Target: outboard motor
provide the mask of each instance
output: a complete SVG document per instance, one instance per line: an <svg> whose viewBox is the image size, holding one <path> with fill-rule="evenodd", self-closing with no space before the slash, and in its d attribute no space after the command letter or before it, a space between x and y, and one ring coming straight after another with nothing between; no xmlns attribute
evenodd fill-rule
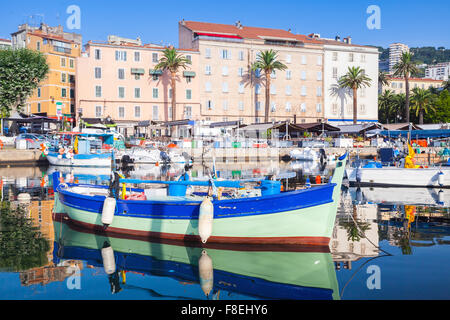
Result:
<svg viewBox="0 0 450 320"><path fill-rule="evenodd" d="M320 155L320 162L322 165L326 162L327 158L325 150L322 147L319 151Z"/></svg>
<svg viewBox="0 0 450 320"><path fill-rule="evenodd" d="M113 198L118 199L119 198L120 190L120 180L119 182L120 177L118 173L116 172L114 172L111 174L111 178L109 188L109 196Z"/></svg>
<svg viewBox="0 0 450 320"><path fill-rule="evenodd" d="M163 151L160 152L160 157L162 161L163 162L167 162L165 163L171 162L171 160L167 153Z"/></svg>
<svg viewBox="0 0 450 320"><path fill-rule="evenodd" d="M134 160L128 155L124 155L121 160L123 166L128 166L130 164L134 163Z"/></svg>

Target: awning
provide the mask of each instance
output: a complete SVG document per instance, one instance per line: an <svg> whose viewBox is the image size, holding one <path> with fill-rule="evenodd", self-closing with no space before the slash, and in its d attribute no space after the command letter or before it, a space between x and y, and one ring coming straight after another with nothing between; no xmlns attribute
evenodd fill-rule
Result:
<svg viewBox="0 0 450 320"><path fill-rule="evenodd" d="M196 75L196 73L192 71L184 71L183 74L184 77L195 77Z"/></svg>
<svg viewBox="0 0 450 320"><path fill-rule="evenodd" d="M139 68L131 68L131 73L134 74L144 75L145 73L145 69Z"/></svg>
<svg viewBox="0 0 450 320"><path fill-rule="evenodd" d="M161 70L150 69L150 75L162 75L163 73L163 71Z"/></svg>

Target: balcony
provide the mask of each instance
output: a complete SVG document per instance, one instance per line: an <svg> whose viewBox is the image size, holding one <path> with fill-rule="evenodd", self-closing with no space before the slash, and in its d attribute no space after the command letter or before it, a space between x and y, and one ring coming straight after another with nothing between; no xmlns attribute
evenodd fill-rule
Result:
<svg viewBox="0 0 450 320"><path fill-rule="evenodd" d="M66 48L58 46L53 46L53 50L57 52L68 54L71 54L71 48Z"/></svg>

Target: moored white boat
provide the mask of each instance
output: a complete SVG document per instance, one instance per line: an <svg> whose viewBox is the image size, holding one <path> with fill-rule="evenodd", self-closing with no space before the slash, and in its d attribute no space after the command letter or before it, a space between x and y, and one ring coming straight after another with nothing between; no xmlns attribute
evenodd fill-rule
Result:
<svg viewBox="0 0 450 320"><path fill-rule="evenodd" d="M362 197L365 201L379 204L398 205L424 205L450 207L450 189L424 188L402 188L388 187L384 188L378 187L362 187L360 190Z"/></svg>

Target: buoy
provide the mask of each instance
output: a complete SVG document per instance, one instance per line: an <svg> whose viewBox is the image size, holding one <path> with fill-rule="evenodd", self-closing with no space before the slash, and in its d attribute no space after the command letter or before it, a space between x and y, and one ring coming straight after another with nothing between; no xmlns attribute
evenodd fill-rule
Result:
<svg viewBox="0 0 450 320"><path fill-rule="evenodd" d="M310 180L308 176L306 179L306 185L305 183L306 188L310 188L311 186Z"/></svg>
<svg viewBox="0 0 450 320"><path fill-rule="evenodd" d="M444 191L442 190L441 189L438 193L438 204L440 205L444 205Z"/></svg>
<svg viewBox="0 0 450 320"><path fill-rule="evenodd" d="M199 266L199 273L200 285L203 291L207 297L208 297L210 293L213 288L213 270L214 272L212 260L207 253L206 250L203 250L198 262Z"/></svg>
<svg viewBox="0 0 450 320"><path fill-rule="evenodd" d="M114 255L114 252L111 246L108 246L101 249L101 254L104 268L105 272L109 275L114 273L116 271L116 267Z"/></svg>
<svg viewBox="0 0 450 320"><path fill-rule="evenodd" d="M438 175L438 182L441 187L444 186L444 174L441 170Z"/></svg>
<svg viewBox="0 0 450 320"><path fill-rule="evenodd" d="M210 199L210 197L205 197L200 206L199 219L198 223L199 235L203 243L206 243L209 237L211 236L212 232L214 213L214 208L212 203Z"/></svg>
<svg viewBox="0 0 450 320"><path fill-rule="evenodd" d="M315 181L316 179L316 184L321 184L321 176L319 175L317 175Z"/></svg>
<svg viewBox="0 0 450 320"><path fill-rule="evenodd" d="M102 218L101 220L104 225L104 226L108 226L112 224L114 216L116 204L116 200L115 198L107 197L104 202L102 213Z"/></svg>
<svg viewBox="0 0 450 320"><path fill-rule="evenodd" d="M22 193L17 196L17 200L20 202L30 202L31 200L31 195L28 193Z"/></svg>
<svg viewBox="0 0 450 320"><path fill-rule="evenodd" d="M60 153L57 157L58 159L62 159L62 155Z"/></svg>

